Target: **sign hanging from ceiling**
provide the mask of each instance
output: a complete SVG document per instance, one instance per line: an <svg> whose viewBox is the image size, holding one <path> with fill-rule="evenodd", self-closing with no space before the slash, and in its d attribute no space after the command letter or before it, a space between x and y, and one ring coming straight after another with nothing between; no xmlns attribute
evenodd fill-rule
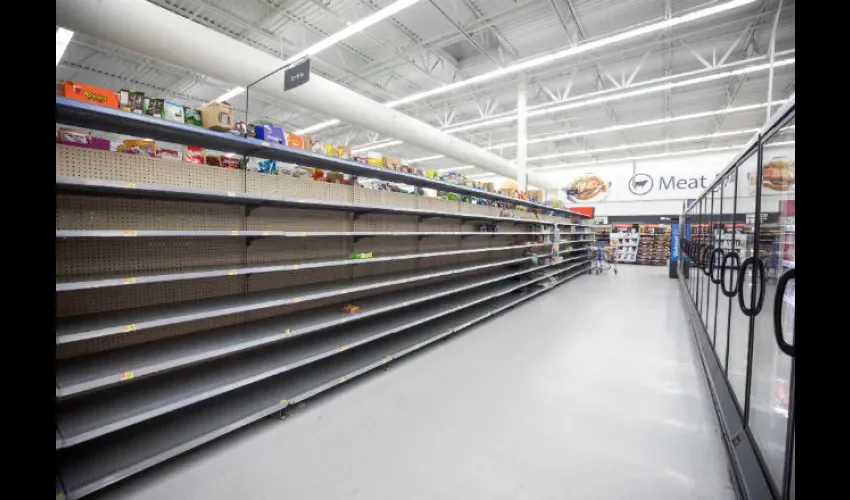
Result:
<svg viewBox="0 0 850 500"><path fill-rule="evenodd" d="M310 58L306 58L289 67L284 70L284 91L292 90L308 82L310 78Z"/></svg>

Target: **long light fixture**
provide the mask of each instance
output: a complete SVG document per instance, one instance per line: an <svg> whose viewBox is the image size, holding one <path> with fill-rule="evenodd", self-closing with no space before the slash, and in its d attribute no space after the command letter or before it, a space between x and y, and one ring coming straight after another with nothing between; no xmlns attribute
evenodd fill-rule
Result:
<svg viewBox="0 0 850 500"><path fill-rule="evenodd" d="M676 122L711 117L719 115L750 111L765 108L769 104L764 103L760 104L731 107L718 110L710 111L644 121L601 128L538 137L528 140L528 144L533 144L549 142L555 142L567 139L614 132L638 128L643 128ZM444 155L435 155L408 160L410 164L443 159ZM484 148L488 150L493 150L515 146L516 142L506 142ZM774 101L769 106L774 107L781 106L786 100Z"/></svg>
<svg viewBox="0 0 850 500"><path fill-rule="evenodd" d="M739 150L747 145L745 143L733 146L713 147L691 150L660 153L647 155L623 157L614 159L609 159L597 161L570 163L540 167L528 169L533 171L561 170L579 167L594 166L608 164L650 159L658 159L670 157L693 155L703 154L701 153L735 150ZM766 146L773 147L795 144L795 141L791 141L775 142Z"/></svg>
<svg viewBox="0 0 850 500"><path fill-rule="evenodd" d="M761 71L766 71L771 68L771 64L767 63L714 74L668 83L650 87L632 90L567 104L553 106L543 109L528 112L528 118L543 116L556 113L624 99L689 86L696 85L735 76ZM516 116L512 115L444 130L448 133L453 133L486 127L492 125L511 122L516 120ZM773 68L795 64L795 57L773 63Z"/></svg>
<svg viewBox="0 0 850 500"><path fill-rule="evenodd" d="M420 1L421 0L399 0L386 7L368 16L353 23L349 23L346 27L340 30L288 58L284 61L283 66L287 66L306 57L311 57L385 19L394 15L408 7ZM221 102L242 93L246 90L241 87L237 87L214 100L217 102ZM308 133L309 131L302 130L297 133L301 134Z"/></svg>
<svg viewBox="0 0 850 500"><path fill-rule="evenodd" d="M604 38L584 43L556 52L537 57L463 80L411 95L384 104L391 108L418 101L437 95L454 91L461 88L491 80L504 76L517 73L614 44L619 43L708 17L756 2L756 0L733 0L728 2L703 9L677 17L668 19ZM308 133L339 124L340 120L329 120L301 130L298 133Z"/></svg>
<svg viewBox="0 0 850 500"><path fill-rule="evenodd" d="M708 75L646 87L624 92L610 93L587 100L584 96L577 96L566 103L553 105L549 104L527 113L528 118L543 116L567 110L582 108L601 103L616 101L632 97L655 93L677 88L695 85L729 77L761 71L766 71L770 69L770 64L766 63L730 70L725 72ZM481 121L476 121L452 127L440 128L447 133L453 133L487 127L493 125L512 122L516 120L516 114L512 113L503 116ZM370 144L359 145L360 151L375 150L400 144L401 141L388 140ZM795 64L795 58L790 58L774 63L773 68ZM502 147L515 146L516 142L510 142L487 148L485 149L497 149ZM528 144L535 143L531 139ZM540 140L536 142L543 142L546 140Z"/></svg>
<svg viewBox="0 0 850 500"><path fill-rule="evenodd" d="M639 143L627 144L611 147L586 150L582 150L563 152L537 156L528 158L528 161L534 161L550 159L573 156L581 156L636 149L679 143L696 142L710 140L717 138L741 135L750 135L759 131L758 127L751 129L739 130L681 137L654 141L650 141Z"/></svg>
<svg viewBox="0 0 850 500"><path fill-rule="evenodd" d="M61 27L56 30L56 66L58 66L64 53L72 38L74 34L74 32Z"/></svg>
<svg viewBox="0 0 850 500"><path fill-rule="evenodd" d="M213 102L220 103L226 101L246 91L245 87L236 87L217 97Z"/></svg>

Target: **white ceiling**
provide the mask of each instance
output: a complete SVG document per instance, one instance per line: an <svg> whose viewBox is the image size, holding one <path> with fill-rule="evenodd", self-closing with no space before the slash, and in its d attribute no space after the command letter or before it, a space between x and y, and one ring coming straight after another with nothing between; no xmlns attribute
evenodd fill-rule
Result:
<svg viewBox="0 0 850 500"><path fill-rule="evenodd" d="M435 127L447 127L515 112L518 79L527 79L529 107L574 103L575 108L528 119L529 138L583 131L767 102L768 74L765 70L603 103L580 105L603 90L616 95L667 77L673 82L690 78L681 75L701 70L703 76L766 62L778 0L761 0L753 4L624 44L614 44L573 59L539 67L523 75L500 78L397 108ZM423 0L314 57L312 71L383 103L490 71L503 66L720 3L702 0ZM152 0L154 3L253 46L285 58L389 4L392 0ZM529 168L743 144L750 136L746 134L665 143L665 140L758 128L765 119L764 107L746 111L528 145L528 157L566 152L575 153L561 158L530 161ZM209 101L233 87L233 82L220 82L77 33L56 70L58 79L74 79L109 88L134 88L193 106ZM332 118L255 94L251 96L249 121L270 120L291 132ZM776 33L777 61L795 57L795 1L783 0ZM516 121L512 121L455 133L459 137L483 147L516 141ZM345 123L313 133L324 140L360 146L393 139ZM772 99L783 100L795 91L795 68L793 64L775 68ZM389 155L412 159L433 156L434 152L402 144L377 150ZM458 166L454 161L442 159L420 163L423 168L443 169ZM510 160L515 157L514 146L492 150ZM245 95L231 101L244 114ZM466 169L465 175L487 173L480 169Z"/></svg>

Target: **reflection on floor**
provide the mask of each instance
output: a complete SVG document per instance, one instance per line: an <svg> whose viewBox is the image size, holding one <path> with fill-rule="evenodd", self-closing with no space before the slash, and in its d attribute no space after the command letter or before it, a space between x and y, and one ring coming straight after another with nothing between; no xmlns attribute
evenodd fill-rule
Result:
<svg viewBox="0 0 850 500"><path fill-rule="evenodd" d="M106 490L98 497L123 500L156 499L336 500L354 498L370 500L537 500L548 499L597 500L733 500L726 455L675 283L662 267L622 266L616 276L610 273L582 277L402 362L305 405L286 421L266 420Z"/></svg>

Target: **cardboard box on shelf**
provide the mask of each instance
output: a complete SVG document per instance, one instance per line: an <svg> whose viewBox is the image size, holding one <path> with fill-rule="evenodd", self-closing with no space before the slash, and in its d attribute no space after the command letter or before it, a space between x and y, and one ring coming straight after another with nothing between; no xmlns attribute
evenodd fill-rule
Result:
<svg viewBox="0 0 850 500"><path fill-rule="evenodd" d="M67 80L63 84L63 97L106 107L119 109L119 102L117 94L111 90Z"/></svg>
<svg viewBox="0 0 850 500"><path fill-rule="evenodd" d="M338 157L344 159L352 159L352 154L350 145L340 145L336 147Z"/></svg>
<svg viewBox="0 0 850 500"><path fill-rule="evenodd" d="M486 183L482 183L482 188L486 191L490 192L494 192L495 190L495 184L491 182L484 182Z"/></svg>
<svg viewBox="0 0 850 500"><path fill-rule="evenodd" d="M544 194L543 191L539 190L529 190L527 193L528 199L531 200L535 201L539 203L543 203L544 198Z"/></svg>
<svg viewBox="0 0 850 500"><path fill-rule="evenodd" d="M232 106L226 102L213 102L203 105L200 109L202 121L202 127L218 131L230 131L233 127L233 119Z"/></svg>
<svg viewBox="0 0 850 500"><path fill-rule="evenodd" d="M397 158L384 157L384 167L396 171L400 171L401 167L401 160Z"/></svg>
<svg viewBox="0 0 850 500"><path fill-rule="evenodd" d="M162 118L171 121L179 123L185 123L184 112L184 108L181 104L166 100L163 107Z"/></svg>
<svg viewBox="0 0 850 500"><path fill-rule="evenodd" d="M344 179L344 175L340 173L336 172L325 172L325 182L339 184L343 184Z"/></svg>
<svg viewBox="0 0 850 500"><path fill-rule="evenodd" d="M145 96L144 92L140 92L132 89L121 89L119 92L119 105L122 110L138 114L144 114L145 105L144 107L145 100Z"/></svg>
<svg viewBox="0 0 850 500"><path fill-rule="evenodd" d="M323 143L317 138L306 136L303 136L305 149L315 153L325 153L325 149Z"/></svg>

